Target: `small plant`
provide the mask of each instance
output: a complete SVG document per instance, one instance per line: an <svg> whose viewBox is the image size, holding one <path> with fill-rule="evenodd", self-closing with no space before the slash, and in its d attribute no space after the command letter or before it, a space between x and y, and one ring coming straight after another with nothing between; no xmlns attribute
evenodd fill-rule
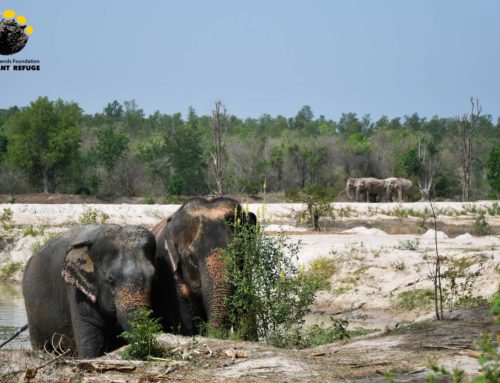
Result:
<svg viewBox="0 0 500 383"><path fill-rule="evenodd" d="M337 261L334 259L322 256L317 258L310 262L308 266L304 267L299 271L299 275L301 279L313 281L312 282L315 286L316 290L329 290L331 286L330 285L330 278L337 272L338 268Z"/></svg>
<svg viewBox="0 0 500 383"><path fill-rule="evenodd" d="M391 267L395 270L398 271L402 271L406 270L407 267L404 261L402 260L398 260L396 261L391 263Z"/></svg>
<svg viewBox="0 0 500 383"><path fill-rule="evenodd" d="M44 234L44 229L43 227L39 229L35 228L33 225L29 225L25 227L24 228L22 234L24 236L31 236L36 237Z"/></svg>
<svg viewBox="0 0 500 383"><path fill-rule="evenodd" d="M155 198L151 195L147 195L149 196L144 197L143 203L146 204L155 204Z"/></svg>
<svg viewBox="0 0 500 383"><path fill-rule="evenodd" d="M165 351L156 340L156 336L162 332L161 326L156 318L152 318L152 311L145 308L140 308L134 312L130 320L131 330L123 332L120 336L131 344L124 350L123 355L124 359L148 360L151 357L160 357L164 355Z"/></svg>
<svg viewBox="0 0 500 383"><path fill-rule="evenodd" d="M10 279L15 274L20 270L22 269L24 265L23 262L10 261L3 264L0 268L0 281L6 281Z"/></svg>
<svg viewBox="0 0 500 383"><path fill-rule="evenodd" d="M479 305L485 302L483 298L474 295L475 289L474 289L476 280L481 275L485 265L481 262L477 270L475 271L470 271L466 268L452 265L441 275L446 285L443 289L445 300L450 310L459 307L465 308Z"/></svg>
<svg viewBox="0 0 500 383"><path fill-rule="evenodd" d="M79 222L82 224L105 224L109 219L109 215L103 212L98 209L90 207L86 207L83 212L79 217Z"/></svg>
<svg viewBox="0 0 500 383"><path fill-rule="evenodd" d="M415 289L402 292L398 295L394 302L396 306L408 310L412 310L425 307L430 305L433 301L434 295L434 291L431 289Z"/></svg>
<svg viewBox="0 0 500 383"><path fill-rule="evenodd" d="M340 340L349 339L351 336L347 329L348 325L349 324L347 320L332 318L334 317L330 317L330 325L325 327L324 325L314 325L310 327L308 331L309 343L313 346L318 346L324 344L332 343Z"/></svg>
<svg viewBox="0 0 500 383"><path fill-rule="evenodd" d="M295 265L298 255L299 245L290 242L282 235L275 237L265 236L260 226L254 227L236 222L234 226L234 232L233 239L223 253L226 261L228 283L235 287L230 299L226 300L228 312L229 327L233 327L235 332L240 339L251 340L265 339L268 334L282 326L289 327L302 324L304 316L309 312L309 306L313 301L317 286L315 281L308 278L299 278L299 271Z"/></svg>
<svg viewBox="0 0 500 383"><path fill-rule="evenodd" d="M500 215L500 204L497 202L493 202L491 206L487 208L487 211L490 216L493 216Z"/></svg>
<svg viewBox="0 0 500 383"><path fill-rule="evenodd" d="M478 236L482 236L491 235L492 233L492 229L491 227L486 220L484 211L479 212L481 213L476 214L474 219L472 231L471 231L474 235Z"/></svg>
<svg viewBox="0 0 500 383"><path fill-rule="evenodd" d="M405 250L409 250L413 251L417 250L420 244L420 239L418 238L413 239L415 240L400 240L398 241L398 245L395 246L396 249Z"/></svg>
<svg viewBox="0 0 500 383"><path fill-rule="evenodd" d="M13 230L14 226L11 222L12 221L13 213L12 209L8 208L5 208L0 216L0 224L1 228L7 232L11 232Z"/></svg>
<svg viewBox="0 0 500 383"><path fill-rule="evenodd" d="M285 192L285 197L286 201L291 202L298 202L299 200L299 191L296 189L286 189Z"/></svg>

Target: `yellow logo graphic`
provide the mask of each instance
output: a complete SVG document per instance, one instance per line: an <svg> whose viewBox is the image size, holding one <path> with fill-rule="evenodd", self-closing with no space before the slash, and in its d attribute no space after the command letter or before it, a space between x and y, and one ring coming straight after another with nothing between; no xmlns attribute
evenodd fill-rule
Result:
<svg viewBox="0 0 500 383"><path fill-rule="evenodd" d="M25 16L19 15L16 17L15 11L11 10L5 10L2 14L3 19L0 19L0 55L11 55L19 52L25 47L28 41L29 37L33 32L33 26L27 25L27 20Z"/></svg>

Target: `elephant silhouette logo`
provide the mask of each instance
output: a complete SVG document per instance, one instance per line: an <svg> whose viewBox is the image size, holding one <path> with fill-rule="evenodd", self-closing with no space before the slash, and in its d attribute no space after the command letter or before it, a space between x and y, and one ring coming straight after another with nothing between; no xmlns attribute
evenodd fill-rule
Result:
<svg viewBox="0 0 500 383"><path fill-rule="evenodd" d="M12 55L21 51L27 44L29 37L33 32L33 27L27 24L26 16L18 15L16 18L16 13L12 10L6 10L2 12L0 22L0 55Z"/></svg>

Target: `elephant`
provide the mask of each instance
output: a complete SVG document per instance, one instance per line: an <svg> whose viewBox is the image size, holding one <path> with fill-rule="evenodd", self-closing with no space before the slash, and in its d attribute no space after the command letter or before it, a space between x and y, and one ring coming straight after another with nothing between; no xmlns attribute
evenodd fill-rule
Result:
<svg viewBox="0 0 500 383"><path fill-rule="evenodd" d="M408 202L413 199L414 191L413 184L411 180L404 178L400 178L392 177L384 180L384 185L386 192L386 198L388 202L394 201L394 197L397 195L399 202Z"/></svg>
<svg viewBox="0 0 500 383"><path fill-rule="evenodd" d="M56 344L75 353L82 358L93 358L124 345L125 341L118 336L123 332L131 330L130 322L131 314L140 307L151 308L151 293L155 272L153 262L157 244L152 233L141 227L129 225L123 226L112 224L91 224L76 227L48 241L28 262L25 269L22 286L26 309L31 342L33 349L42 349Z"/></svg>
<svg viewBox="0 0 500 383"><path fill-rule="evenodd" d="M355 195L356 201L360 202L363 193L366 197L366 202L370 202L372 198L376 202L380 202L385 193L384 185L384 181L374 178L368 177L370 178L357 178L354 184Z"/></svg>
<svg viewBox="0 0 500 383"><path fill-rule="evenodd" d="M256 225L256 218L254 214L244 212L240 204L234 199L222 197L212 199L194 198L186 201L174 214L158 223L152 230L157 242L155 261L157 276L153 293L153 301L157 316L161 317L164 330L168 332L179 332L184 335L194 335L199 333L201 321L218 328L223 326L227 315L224 301L232 293L232 287L226 278L227 272L221 250L226 248L233 235L233 224L237 218L241 223Z"/></svg>
<svg viewBox="0 0 500 383"><path fill-rule="evenodd" d="M357 179L358 178L348 178L346 182L346 193L348 197L348 198L352 200L355 196L355 194L354 194L356 189L355 186Z"/></svg>

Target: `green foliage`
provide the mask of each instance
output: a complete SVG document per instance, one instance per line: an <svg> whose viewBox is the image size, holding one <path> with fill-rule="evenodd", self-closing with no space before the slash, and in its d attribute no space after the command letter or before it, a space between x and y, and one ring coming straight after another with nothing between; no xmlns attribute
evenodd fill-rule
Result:
<svg viewBox="0 0 500 383"><path fill-rule="evenodd" d="M299 220L301 223L306 222L312 225L315 230L319 230L319 226L318 221L321 216L330 216L334 213L329 202L332 201L333 197L326 188L318 184L310 183L302 191L299 196L299 200L306 204L306 211L299 213Z"/></svg>
<svg viewBox="0 0 500 383"><path fill-rule="evenodd" d="M32 236L34 237L39 236L44 234L44 228L42 227L39 229L38 229L32 225L26 225L28 226L24 227L22 235L25 236Z"/></svg>
<svg viewBox="0 0 500 383"><path fill-rule="evenodd" d="M421 160L418 155L417 148L413 148L404 153L402 160L402 164L406 177L412 177L420 175L423 170L423 164Z"/></svg>
<svg viewBox="0 0 500 383"><path fill-rule="evenodd" d="M488 155L487 164L487 179L492 189L497 192L500 192L500 144L496 144L498 145L492 148Z"/></svg>
<svg viewBox="0 0 500 383"><path fill-rule="evenodd" d="M234 287L234 291L230 299L225 302L228 309L230 326L234 328L237 337L246 340L256 340L265 338L268 334L282 326L286 327L301 324L305 315L309 310L308 306L313 302L316 288L314 282L307 278L299 278L299 272L295 264L299 248L297 244L289 243L283 235L276 237L265 236L260 227L253 227L236 223L234 227L234 237L224 252L228 272L227 277L229 281Z"/></svg>
<svg viewBox="0 0 500 383"><path fill-rule="evenodd" d="M347 320L337 319L330 317L330 326L318 325L314 325L310 327L308 332L311 346L318 346L324 344L332 343L341 340L345 339L349 339L351 336L347 330L348 322Z"/></svg>
<svg viewBox="0 0 500 383"><path fill-rule="evenodd" d="M477 214L476 214L474 218L473 227L471 231L474 235L478 236L482 236L491 235L493 232L491 227L486 220L484 211L482 211Z"/></svg>
<svg viewBox="0 0 500 383"><path fill-rule="evenodd" d="M289 202L295 202L299 201L300 197L299 194L299 190L295 189L286 189L285 192L285 199Z"/></svg>
<svg viewBox="0 0 500 383"><path fill-rule="evenodd" d="M491 206L487 208L487 211L490 216L493 216L500 215L500 204L497 202L493 202Z"/></svg>
<svg viewBox="0 0 500 383"><path fill-rule="evenodd" d="M477 280L481 275L485 265L481 262L475 271L470 270L466 265L455 264L450 266L447 270L442 273L442 278L444 283L443 292L446 304L450 310L457 308L466 308L484 304L485 302L484 298L478 297L475 293L475 284Z"/></svg>
<svg viewBox="0 0 500 383"><path fill-rule="evenodd" d="M433 302L434 296L434 291L431 289L414 289L399 293L395 301L395 305L409 311L416 309L421 308L428 306Z"/></svg>
<svg viewBox="0 0 500 383"><path fill-rule="evenodd" d="M40 97L26 108L16 114L9 120L7 133L8 143L8 153L9 159L15 166L24 171L34 179L43 180L45 191L49 191L53 186L57 172L66 169L78 158L81 139L80 123L82 116L82 111L76 103L66 103L59 99L54 102L49 101L47 97Z"/></svg>
<svg viewBox="0 0 500 383"><path fill-rule="evenodd" d="M123 355L124 359L147 360L151 357L160 357L164 355L165 351L156 340L156 336L162 332L162 329L158 319L153 318L153 312L145 308L140 308L131 314L130 324L132 330L121 333L121 337L131 344L124 350Z"/></svg>
<svg viewBox="0 0 500 383"><path fill-rule="evenodd" d="M79 222L82 224L104 224L108 221L109 217L109 215L103 212L96 208L88 207L87 206L79 217Z"/></svg>
<svg viewBox="0 0 500 383"><path fill-rule="evenodd" d="M10 279L16 273L24 267L24 262L9 261L5 263L0 267L0 281L6 281Z"/></svg>
<svg viewBox="0 0 500 383"><path fill-rule="evenodd" d="M112 171L116 163L128 150L129 138L122 133L118 131L111 126L106 126L97 132L97 143L93 150L94 158L97 163L104 167L104 168L108 173Z"/></svg>
<svg viewBox="0 0 500 383"><path fill-rule="evenodd" d="M336 260L332 258L322 256L317 258L312 261L306 266L300 269L300 278L312 281L314 285L317 290L329 290L331 286L330 282L330 278L336 273L338 269L338 265Z"/></svg>
<svg viewBox="0 0 500 383"><path fill-rule="evenodd" d="M4 230L11 230L12 225L11 225L10 221L11 222L13 216L13 212L12 209L8 208L5 208L0 215L0 224Z"/></svg>

